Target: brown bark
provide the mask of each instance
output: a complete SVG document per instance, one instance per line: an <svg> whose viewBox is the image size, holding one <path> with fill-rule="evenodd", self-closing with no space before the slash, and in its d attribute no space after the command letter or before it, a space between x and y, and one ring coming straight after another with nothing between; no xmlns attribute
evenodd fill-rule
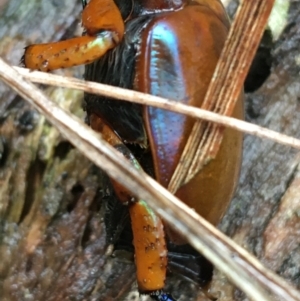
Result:
<svg viewBox="0 0 300 301"><path fill-rule="evenodd" d="M244 155L239 188L221 225L221 229L237 242L256 256L268 267L299 288L300 284L299 245L299 229L300 221L298 212L300 207L299 172L299 151L251 136L246 136L244 143ZM299 138L300 96L300 72L299 56L300 34L300 1L294 1L290 6L288 23L285 30L273 48L273 61L271 74L262 87L253 94L247 95L246 104L246 112L248 121ZM225 290L224 296L219 300L244 300L245 298L240 292L236 292L232 286L216 272L215 290Z"/></svg>
<svg viewBox="0 0 300 301"><path fill-rule="evenodd" d="M123 263L106 256L106 238L101 209L101 193L102 173L81 155L52 128L43 117L39 115L7 87L1 84L1 138L2 154L0 172L0 214L1 218L0 243L0 292L1 300L80 300L113 300L129 288L134 279L134 267L132 262ZM80 21L81 6L79 1L67 5L65 1L33 1L10 1L5 4L0 16L1 30L0 55L13 65L18 65L25 46L34 42L44 42L61 39L74 34ZM82 94L74 91L50 88L45 88L45 93L65 108L84 119L84 113L81 108ZM82 76L83 68L75 68L65 72L69 75Z"/></svg>

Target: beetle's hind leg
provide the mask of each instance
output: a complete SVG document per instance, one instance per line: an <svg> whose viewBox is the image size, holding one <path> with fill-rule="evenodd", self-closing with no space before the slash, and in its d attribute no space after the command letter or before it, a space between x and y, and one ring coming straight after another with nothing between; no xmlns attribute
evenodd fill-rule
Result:
<svg viewBox="0 0 300 301"><path fill-rule="evenodd" d="M30 69L45 71L50 71L55 69L71 67L77 65L88 64L103 56L109 50L113 48L119 43L123 36L124 32L124 23L119 10L113 0L92 0L88 3L82 1L84 8L82 15L82 24L86 32L85 36L75 38L60 42L35 45L27 47L21 61L24 66Z"/></svg>
<svg viewBox="0 0 300 301"><path fill-rule="evenodd" d="M203 288L211 282L213 274L213 265L203 256L196 251L188 244L184 245L176 245L169 241L167 246L168 250L168 263L170 271L173 273L181 275L191 280Z"/></svg>

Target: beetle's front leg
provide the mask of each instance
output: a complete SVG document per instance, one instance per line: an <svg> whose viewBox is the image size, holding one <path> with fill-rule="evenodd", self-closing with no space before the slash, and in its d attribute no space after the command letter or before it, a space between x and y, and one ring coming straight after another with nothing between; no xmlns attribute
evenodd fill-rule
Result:
<svg viewBox="0 0 300 301"><path fill-rule="evenodd" d="M91 0L85 7L82 14L82 23L87 35L63 41L52 43L31 45L26 48L22 61L25 67L31 69L35 69L43 71L50 71L55 69L71 67L76 65L87 64L103 56L108 50L113 48L119 43L123 36L124 32L124 24L119 10L113 0Z"/></svg>
<svg viewBox="0 0 300 301"><path fill-rule="evenodd" d="M129 212L131 220L133 233L133 242L135 250L135 260L137 271L137 279L139 291L142 293L150 294L154 300L164 300L173 301L172 297L166 294L161 291L165 284L167 264L167 251L163 224L161 220L143 200L138 200L126 189L121 185L113 180L111 180L113 186L116 194L119 200L129 205ZM135 168L139 169L141 168L139 163L127 147L123 143L117 135L95 114L90 114L90 124L93 129L102 134L103 138L122 153L126 159L128 159Z"/></svg>

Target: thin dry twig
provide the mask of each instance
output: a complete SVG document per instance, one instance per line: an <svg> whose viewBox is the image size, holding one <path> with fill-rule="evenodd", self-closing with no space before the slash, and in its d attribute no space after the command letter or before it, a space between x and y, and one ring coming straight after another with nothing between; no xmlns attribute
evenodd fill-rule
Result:
<svg viewBox="0 0 300 301"><path fill-rule="evenodd" d="M32 84L23 79L12 67L0 60L0 78L38 109L65 137L93 162L107 172L109 176L120 182L140 198L146 200L158 213L164 219L188 240L191 245L206 257L234 283L250 297L255 300L272 300L275 298L269 295L269 291L281 300L300 300L300 295L293 287L272 272L263 267L258 260L211 225L146 174L142 170L137 170L122 159L120 154L107 143L101 139L100 135L94 132L79 120L57 106Z"/></svg>
<svg viewBox="0 0 300 301"><path fill-rule="evenodd" d="M14 67L23 77L33 82L67 88L75 89L87 92L93 94L100 95L131 102L157 107L179 113L185 114L195 118L197 118L212 122L235 129L239 131L259 137L269 139L280 144L300 149L300 140L257 125L230 117L225 116L205 110L187 105L171 100L135 91L88 81L36 71L30 71L30 70L18 67Z"/></svg>

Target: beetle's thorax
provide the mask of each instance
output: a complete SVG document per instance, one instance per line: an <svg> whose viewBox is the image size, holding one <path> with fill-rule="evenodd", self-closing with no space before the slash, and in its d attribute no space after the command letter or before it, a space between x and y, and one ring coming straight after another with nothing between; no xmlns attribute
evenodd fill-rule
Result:
<svg viewBox="0 0 300 301"><path fill-rule="evenodd" d="M159 11L159 12L172 10L176 10L181 8L189 1L185 0L138 0L143 8L145 14L147 13L151 13Z"/></svg>
<svg viewBox="0 0 300 301"><path fill-rule="evenodd" d="M119 8L123 18L126 21L135 17L145 15L165 12L168 11L172 11L180 9L187 4L191 0L125 0L127 1L121 0L115 0L115 2L118 7Z"/></svg>

